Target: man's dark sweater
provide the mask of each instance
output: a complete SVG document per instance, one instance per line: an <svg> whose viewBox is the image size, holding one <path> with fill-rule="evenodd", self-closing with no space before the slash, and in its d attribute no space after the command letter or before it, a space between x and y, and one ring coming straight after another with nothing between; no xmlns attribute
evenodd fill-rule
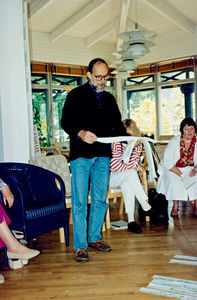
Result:
<svg viewBox="0 0 197 300"><path fill-rule="evenodd" d="M122 135L126 135L126 132L121 120L121 115L114 97L108 92L104 91L98 96L89 83L83 85L74 89L68 94L63 110L61 123L62 127L70 137L70 160L73 160L79 157L91 158L96 157L111 157L111 144L105 144L97 142L90 144L83 142L78 135L80 130L85 130L93 132L98 137L106 137Z"/></svg>

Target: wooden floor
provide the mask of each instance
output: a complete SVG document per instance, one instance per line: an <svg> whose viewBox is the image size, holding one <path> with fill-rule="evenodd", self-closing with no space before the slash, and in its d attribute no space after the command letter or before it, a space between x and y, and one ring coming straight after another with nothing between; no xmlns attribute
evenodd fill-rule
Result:
<svg viewBox="0 0 197 300"><path fill-rule="evenodd" d="M103 235L103 239L107 241L111 246L113 250L109 253L105 253L99 252L93 249L89 249L89 255L90 261L87 263L77 263L74 259L74 252L72 246L72 227L70 227L70 246L68 247L59 243L58 231L42 235L36 239L36 246L41 252L40 256L29 261L29 264L18 270L12 270L7 267L3 267L1 272L5 276L6 280L5 284L0 284L0 299L5 300L28 300L51 299L61 300L62 299L100 299L104 300L117 299L173 299L166 297L142 293L138 288L145 287L152 279L152 275L161 275L192 280L197 280L197 267L195 266L176 264L170 264L169 261L175 254L182 254L186 255L197 256L197 218L193 217L190 203L184 205L180 217L173 220L170 216L169 225L155 226L148 223L142 224L143 234L138 234L130 233L126 230L117 231L107 230ZM112 221L124 218L118 215L118 206L111 207Z"/></svg>

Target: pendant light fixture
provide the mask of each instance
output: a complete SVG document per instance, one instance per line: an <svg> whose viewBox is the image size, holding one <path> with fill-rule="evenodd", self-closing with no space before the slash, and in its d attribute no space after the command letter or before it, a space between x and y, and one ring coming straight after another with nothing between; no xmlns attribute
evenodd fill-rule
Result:
<svg viewBox="0 0 197 300"><path fill-rule="evenodd" d="M128 39L119 47L123 50L121 50L113 54L116 55L121 56L121 63L120 61L116 62L117 66L117 70L121 71L125 70L126 72L133 69L137 64L134 59L139 58L145 55L149 52L149 48L155 45L152 41L145 39L145 38L149 37L153 37L156 33L152 31L150 31L138 29L137 6L137 0L134 0L134 17L135 29L127 32L123 32L119 34L118 33L118 38L125 40Z"/></svg>

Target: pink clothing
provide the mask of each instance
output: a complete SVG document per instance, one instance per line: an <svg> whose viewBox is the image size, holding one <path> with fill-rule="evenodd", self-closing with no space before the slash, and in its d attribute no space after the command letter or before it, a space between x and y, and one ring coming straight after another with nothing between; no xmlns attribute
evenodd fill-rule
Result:
<svg viewBox="0 0 197 300"><path fill-rule="evenodd" d="M121 161L121 157L125 148L126 148L127 144L121 143L113 143L112 146L112 157L110 165L110 171L113 172L121 172L126 170L133 169L138 170L138 168L140 157L142 150L142 145L140 145L135 148L134 148L129 161L128 163L125 163Z"/></svg>
<svg viewBox="0 0 197 300"><path fill-rule="evenodd" d="M8 225L12 222L11 221L4 209L0 203L0 224L5 220ZM2 239L0 237L0 248L2 248L6 246Z"/></svg>

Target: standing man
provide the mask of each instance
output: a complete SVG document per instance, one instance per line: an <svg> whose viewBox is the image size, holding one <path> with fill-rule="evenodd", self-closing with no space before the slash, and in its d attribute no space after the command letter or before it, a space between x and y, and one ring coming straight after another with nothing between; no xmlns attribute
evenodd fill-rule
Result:
<svg viewBox="0 0 197 300"><path fill-rule="evenodd" d="M101 231L107 207L106 198L109 182L109 171L111 152L111 144L105 144L97 142L97 137L107 137L112 136L125 135L125 129L121 121L121 115L113 95L104 91L106 82L109 77L109 71L107 63L102 59L96 58L89 63L87 75L89 81L83 85L72 90L68 95L63 109L63 113L61 123L62 127L70 137L70 163L72 176L71 179L72 201L73 232L74 238L74 248L76 252L76 261L83 262L88 261L88 254L87 250L88 246L101 251L108 252L112 250L106 242L102 241ZM89 186L91 191L91 205L88 226L88 235L87 232L87 202Z"/></svg>

